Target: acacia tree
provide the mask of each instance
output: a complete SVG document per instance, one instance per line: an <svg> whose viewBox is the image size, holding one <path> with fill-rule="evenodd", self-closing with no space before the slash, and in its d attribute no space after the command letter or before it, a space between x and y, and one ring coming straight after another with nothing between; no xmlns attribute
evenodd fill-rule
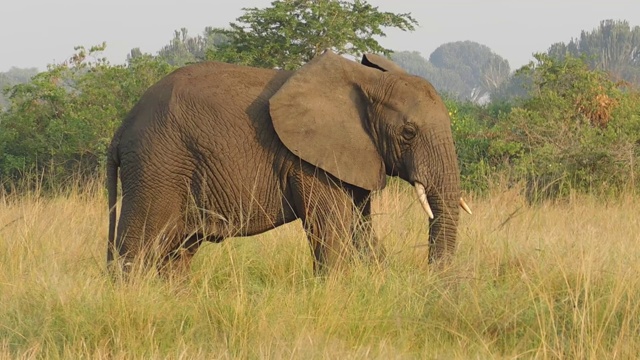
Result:
<svg viewBox="0 0 640 360"><path fill-rule="evenodd" d="M381 12L375 7L362 0L349 1L331 0L281 0L272 2L270 7L264 9L252 8L244 8L245 14L236 19L224 33L231 41L207 52L208 59L268 68L295 69L308 61L326 49L330 49L339 54L359 55L365 52L373 52L389 55L392 51L380 45L376 39L386 35L382 29L386 27L398 28L404 31L413 31L418 22L409 13L399 14L388 12Z"/></svg>

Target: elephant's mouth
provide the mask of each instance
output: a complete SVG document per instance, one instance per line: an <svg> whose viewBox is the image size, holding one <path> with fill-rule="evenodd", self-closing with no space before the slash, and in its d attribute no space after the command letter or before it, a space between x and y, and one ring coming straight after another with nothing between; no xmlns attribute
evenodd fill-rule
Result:
<svg viewBox="0 0 640 360"><path fill-rule="evenodd" d="M434 219L434 215L429 204L425 187L421 182L414 181L414 187L419 201L422 207L429 217L429 219ZM459 205L463 210L469 214L473 214L471 210L462 197L459 200Z"/></svg>

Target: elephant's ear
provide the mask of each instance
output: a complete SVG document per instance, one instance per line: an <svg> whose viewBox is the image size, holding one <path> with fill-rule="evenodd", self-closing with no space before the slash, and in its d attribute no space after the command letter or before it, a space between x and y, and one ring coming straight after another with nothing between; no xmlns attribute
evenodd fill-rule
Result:
<svg viewBox="0 0 640 360"><path fill-rule="evenodd" d="M376 190L385 187L385 170L383 161L370 137L364 122L367 112L364 94L354 80L366 78L373 81L378 72L327 51L299 69L280 89L270 100L270 112L275 130L286 147L302 159L328 172L344 182L369 190Z"/></svg>
<svg viewBox="0 0 640 360"><path fill-rule="evenodd" d="M380 55L374 54L364 54L362 58L361 63L366 66L378 69L384 71L394 72L405 73L404 69L403 69L398 65L392 61Z"/></svg>

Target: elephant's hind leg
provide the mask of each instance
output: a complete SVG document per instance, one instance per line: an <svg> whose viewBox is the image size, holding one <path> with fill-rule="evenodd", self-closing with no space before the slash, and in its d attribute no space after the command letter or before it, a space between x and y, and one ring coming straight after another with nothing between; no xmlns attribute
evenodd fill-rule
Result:
<svg viewBox="0 0 640 360"><path fill-rule="evenodd" d="M119 255L118 262L124 272L130 272L137 267L141 270L160 269L171 250L175 248L184 240L181 235L184 227L178 199L174 199L170 196L156 197L149 201L145 201L141 198L130 196L127 200L126 193L123 202L115 247L115 253Z"/></svg>

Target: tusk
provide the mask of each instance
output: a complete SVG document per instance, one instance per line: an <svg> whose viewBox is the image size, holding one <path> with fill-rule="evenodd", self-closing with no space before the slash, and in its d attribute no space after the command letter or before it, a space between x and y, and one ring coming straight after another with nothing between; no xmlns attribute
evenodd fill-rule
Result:
<svg viewBox="0 0 640 360"><path fill-rule="evenodd" d="M459 203L460 207L466 212L471 215L472 215L472 211L471 210L462 197L461 196Z"/></svg>
<svg viewBox="0 0 640 360"><path fill-rule="evenodd" d="M414 184L419 201L425 211L428 215L430 219L433 219L434 217L433 213L428 203L426 194L424 186L420 183L417 182Z"/></svg>

